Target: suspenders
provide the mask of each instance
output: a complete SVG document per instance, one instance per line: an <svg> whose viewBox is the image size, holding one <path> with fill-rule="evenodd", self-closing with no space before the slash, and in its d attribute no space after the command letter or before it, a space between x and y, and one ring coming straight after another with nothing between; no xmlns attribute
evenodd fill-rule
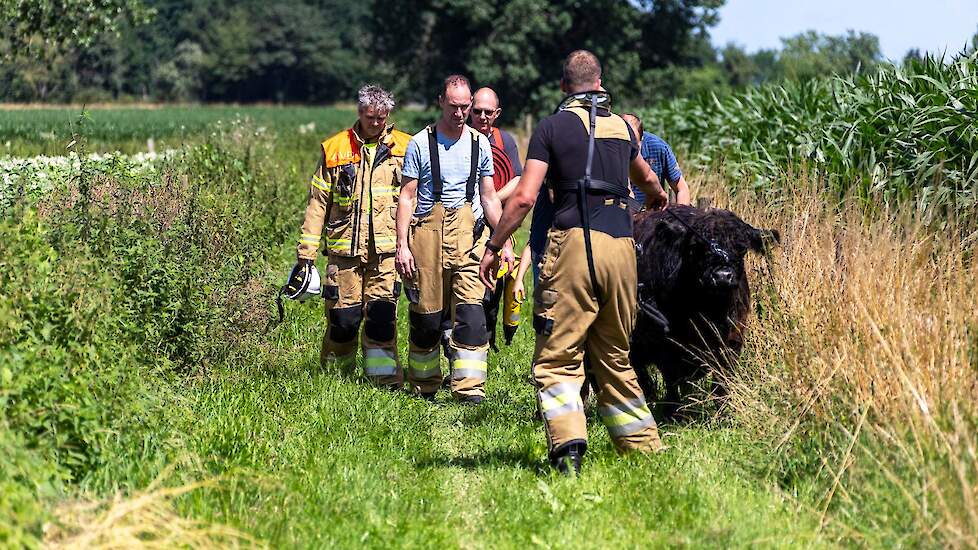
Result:
<svg viewBox="0 0 978 550"><path fill-rule="evenodd" d="M435 202L440 202L442 197L443 185L440 167L440 161L437 143L435 126L431 124L428 128L428 141L429 155L433 187L433 197ZM473 132L469 131L471 138L470 170L468 179L466 183L466 202L471 203L474 201L476 185L478 180L478 170L479 152L478 136Z"/></svg>
<svg viewBox="0 0 978 550"><path fill-rule="evenodd" d="M589 92L578 96L586 98L589 103L589 115L587 120L588 132L588 142L584 177L579 179L556 182L553 189L576 194L578 210L582 225L587 265L593 291L599 302L601 301L601 293L597 280L592 247L590 210L588 204L588 197L592 191L598 191L606 195L617 198L621 203L626 204L637 211L641 211L642 205L630 197L627 185L597 179L592 177L592 167L594 158L595 148L598 103L597 92ZM563 104L558 110L563 108Z"/></svg>
<svg viewBox="0 0 978 550"><path fill-rule="evenodd" d="M586 199L592 183L592 166L594 153L597 105L596 99L592 95L589 117L589 136L584 177L577 186L578 196L578 207L582 222L587 265L592 286L596 298L601 302L601 295L597 280L593 256L590 227L590 210Z"/></svg>

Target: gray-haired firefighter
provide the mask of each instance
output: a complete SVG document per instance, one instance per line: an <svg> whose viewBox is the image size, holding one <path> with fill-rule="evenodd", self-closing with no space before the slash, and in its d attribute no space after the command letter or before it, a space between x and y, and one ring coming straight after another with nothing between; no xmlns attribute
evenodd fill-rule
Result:
<svg viewBox="0 0 978 550"><path fill-rule="evenodd" d="M324 365L334 362L344 373L353 374L361 321L365 318L362 343L365 375L376 384L397 389L403 387L403 375L396 349L396 304L401 290L394 266L396 201L399 191L402 164L409 136L386 125L394 103L393 95L377 86L367 85L358 91L358 122L321 143L322 162L310 182L308 202L298 246L298 262L293 274L303 269L315 271L314 263L325 231L328 260L322 291L328 311L328 327L323 339L321 358Z"/></svg>
<svg viewBox="0 0 978 550"><path fill-rule="evenodd" d="M626 123L610 110L610 95L601 90L601 67L595 55L580 49L565 59L561 89L568 94L555 114L542 120L530 140L523 176L514 197L510 199L481 260L480 275L486 285L491 284L500 247L532 208L545 177L554 191L555 215L535 292L534 327L537 334L533 372L548 440L550 463L562 472L579 471L588 436L581 393L586 363L597 387L598 412L619 450L652 451L662 447L656 425L629 361L629 340L637 314L637 271L630 210L629 177L644 190L648 207L664 208L667 198L656 177L639 154L638 140Z"/></svg>
<svg viewBox="0 0 978 550"><path fill-rule="evenodd" d="M443 114L438 121L412 137L407 149L397 215L397 241L396 266L406 283L410 305L410 339L408 381L413 391L431 401L442 382L439 349L442 312L447 309L454 314L450 340L451 388L453 396L462 403L477 404L484 400L489 345L484 306L486 292L479 280L478 265L491 228L499 219L501 207L493 185L493 163L488 138L465 124L472 102L471 86L465 77L453 75L446 79L438 101ZM512 263L512 249L507 245L505 261Z"/></svg>

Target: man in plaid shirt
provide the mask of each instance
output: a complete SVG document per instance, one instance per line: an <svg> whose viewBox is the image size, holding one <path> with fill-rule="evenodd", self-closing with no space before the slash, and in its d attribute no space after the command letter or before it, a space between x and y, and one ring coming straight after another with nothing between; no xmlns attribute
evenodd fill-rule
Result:
<svg viewBox="0 0 978 550"><path fill-rule="evenodd" d="M659 137L649 132L644 132L643 122L634 113L626 113L621 116L631 127L636 135L641 137L641 154L661 181L666 181L675 193L675 203L690 205L690 195L688 186L684 178L673 151L669 145ZM644 195L638 187L633 184L631 187L636 199L644 203Z"/></svg>

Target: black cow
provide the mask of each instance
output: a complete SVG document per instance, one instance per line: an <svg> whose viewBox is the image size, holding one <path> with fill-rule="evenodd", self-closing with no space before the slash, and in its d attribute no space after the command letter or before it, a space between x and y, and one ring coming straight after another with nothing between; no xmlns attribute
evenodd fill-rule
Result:
<svg viewBox="0 0 978 550"><path fill-rule="evenodd" d="M639 313L631 344L631 360L643 389L651 401L657 394L655 384L647 369L653 363L661 372L665 388L662 409L666 417L673 417L680 403L679 386L701 378L713 367L728 368L741 352L746 321L750 308L750 292L743 261L748 251L763 251L781 238L777 231L754 228L730 211L719 209L703 210L687 206L673 205L667 211L642 213L635 217L634 233L638 252ZM713 389L718 396L726 393L719 376L715 378Z"/></svg>

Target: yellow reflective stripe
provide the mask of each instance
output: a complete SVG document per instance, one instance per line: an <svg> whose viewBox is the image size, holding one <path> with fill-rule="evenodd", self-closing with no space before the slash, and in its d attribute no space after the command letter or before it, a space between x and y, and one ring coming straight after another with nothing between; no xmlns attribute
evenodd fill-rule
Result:
<svg viewBox="0 0 978 550"><path fill-rule="evenodd" d="M400 191L398 188L390 187L385 188L373 189L372 192L374 196L394 196L399 195Z"/></svg>
<svg viewBox="0 0 978 550"><path fill-rule="evenodd" d="M458 369L467 369L472 370L487 371L487 363L484 361L473 359L465 359L457 358L453 363L453 368Z"/></svg>
<svg viewBox="0 0 978 550"><path fill-rule="evenodd" d="M331 188L322 178L315 174L310 181L311 185L317 188L327 192L331 192Z"/></svg>
<svg viewBox="0 0 978 550"><path fill-rule="evenodd" d="M301 239L300 237L299 242L307 244L316 245L318 246L321 241L320 236L316 235L306 234L302 234Z"/></svg>
<svg viewBox="0 0 978 550"><path fill-rule="evenodd" d="M409 352L409 360L412 370L416 365L422 367L429 367L432 365L440 365L440 356L437 349L430 352Z"/></svg>
<svg viewBox="0 0 978 550"><path fill-rule="evenodd" d="M349 239L327 239L327 244L330 249L342 248L346 248L351 246L352 241Z"/></svg>
<svg viewBox="0 0 978 550"><path fill-rule="evenodd" d="M545 411L552 410L566 405L579 399L579 394L562 393L546 399L541 399L541 408Z"/></svg>
<svg viewBox="0 0 978 550"><path fill-rule="evenodd" d="M375 356L369 356L365 358L365 365L368 367L375 367L396 365L396 361L393 357L385 355L379 355Z"/></svg>
<svg viewBox="0 0 978 550"><path fill-rule="evenodd" d="M340 206L349 206L352 201L352 197L345 197L337 195L333 196L334 203Z"/></svg>
<svg viewBox="0 0 978 550"><path fill-rule="evenodd" d="M614 409L610 407L601 411L602 421L609 427L614 427L623 426L639 420L643 420L653 416L647 405L643 405L639 407L634 407L626 404L627 410L610 414L608 409Z"/></svg>
<svg viewBox="0 0 978 550"><path fill-rule="evenodd" d="M374 236L375 244L394 244L396 239L393 237L381 235L382 236Z"/></svg>
<svg viewBox="0 0 978 550"><path fill-rule="evenodd" d="M409 352L409 378L416 380L429 380L441 378L440 355L437 349L430 352Z"/></svg>

